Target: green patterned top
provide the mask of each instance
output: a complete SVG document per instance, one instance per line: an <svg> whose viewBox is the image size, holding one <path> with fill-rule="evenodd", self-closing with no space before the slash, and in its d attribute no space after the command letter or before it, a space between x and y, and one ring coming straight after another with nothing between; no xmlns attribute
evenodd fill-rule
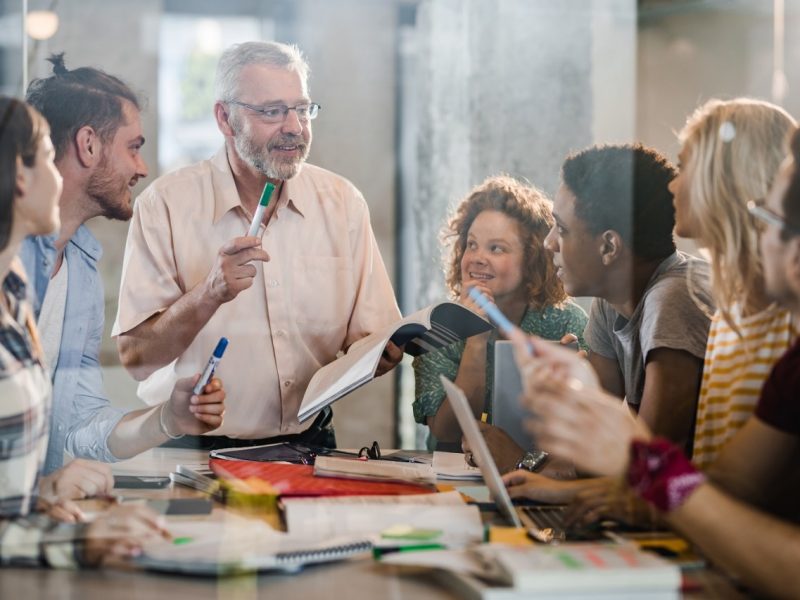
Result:
<svg viewBox="0 0 800 600"><path fill-rule="evenodd" d="M435 416L446 396L438 376L443 375L452 380L456 378L465 346L465 341L460 341L449 346L416 357L413 362L415 378L415 400L413 404L414 417L417 423L427 424L427 416ZM549 340L559 340L569 332L579 337L579 344L582 349L587 349L583 336L583 332L587 322L587 315L581 307L570 300L558 306L551 306L539 311L527 309L520 324L522 330ZM497 332L493 332L487 344L485 411L491 415L491 394L493 378L494 343ZM429 434L428 447L435 448L435 438Z"/></svg>

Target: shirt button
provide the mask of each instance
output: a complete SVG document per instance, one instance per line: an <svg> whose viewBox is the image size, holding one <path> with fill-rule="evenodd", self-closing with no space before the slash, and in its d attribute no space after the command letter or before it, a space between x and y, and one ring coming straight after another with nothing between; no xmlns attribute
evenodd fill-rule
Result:
<svg viewBox="0 0 800 600"><path fill-rule="evenodd" d="M288 388L289 387L291 386L292 382L291 380L285 380L283 383L284 387Z"/></svg>
<svg viewBox="0 0 800 600"><path fill-rule="evenodd" d="M63 424L59 424L57 428L59 432L62 432L64 430L64 426Z"/></svg>
<svg viewBox="0 0 800 600"><path fill-rule="evenodd" d="M276 332L276 336L279 337L283 337L285 334L286 333L282 330L277 330Z"/></svg>
<svg viewBox="0 0 800 600"><path fill-rule="evenodd" d="M268 285L271 287L278 287L279 285L278 281L273 279L268 282Z"/></svg>

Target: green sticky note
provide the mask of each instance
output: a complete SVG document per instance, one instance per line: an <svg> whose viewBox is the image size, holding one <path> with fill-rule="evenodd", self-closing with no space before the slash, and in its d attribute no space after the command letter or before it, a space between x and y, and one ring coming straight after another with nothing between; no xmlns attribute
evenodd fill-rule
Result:
<svg viewBox="0 0 800 600"><path fill-rule="evenodd" d="M194 540L190 537L177 537L173 539L173 544L176 545L183 545L191 542Z"/></svg>

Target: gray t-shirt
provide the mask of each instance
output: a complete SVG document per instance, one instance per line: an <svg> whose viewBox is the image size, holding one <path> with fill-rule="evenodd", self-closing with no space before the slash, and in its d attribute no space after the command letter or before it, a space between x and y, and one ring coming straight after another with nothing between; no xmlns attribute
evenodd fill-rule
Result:
<svg viewBox="0 0 800 600"><path fill-rule="evenodd" d="M629 320L620 315L607 301L597 298L593 301L584 335L591 351L618 362L624 378L626 400L631 405L639 407L644 387L645 366L649 352L658 348L665 348L685 351L703 360L710 323L709 315L713 313L713 303L710 293L709 267L707 261L678 252L664 260L655 271L637 307Z"/></svg>

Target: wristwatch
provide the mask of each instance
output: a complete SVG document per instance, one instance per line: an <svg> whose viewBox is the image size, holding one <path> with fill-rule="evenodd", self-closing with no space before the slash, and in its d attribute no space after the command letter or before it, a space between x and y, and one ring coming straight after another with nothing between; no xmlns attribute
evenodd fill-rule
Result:
<svg viewBox="0 0 800 600"><path fill-rule="evenodd" d="M537 472L543 468L549 457L549 453L542 450L537 450L535 449L524 454L516 465L516 469L523 469L532 472Z"/></svg>

